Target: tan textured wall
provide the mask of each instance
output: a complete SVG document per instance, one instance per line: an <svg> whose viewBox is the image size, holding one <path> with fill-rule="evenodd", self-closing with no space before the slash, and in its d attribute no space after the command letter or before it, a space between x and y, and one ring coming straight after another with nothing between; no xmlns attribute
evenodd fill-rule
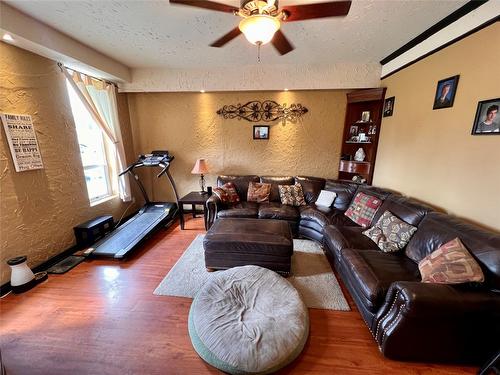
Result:
<svg viewBox="0 0 500 375"><path fill-rule="evenodd" d="M0 272L0 285L10 280L10 269L4 262L11 257L19 255L28 255L30 267L38 265L74 244L73 226L100 214L110 213L119 218L127 206L117 198L94 207L90 207L88 200L75 129L64 79L55 62L6 44L0 42L0 112L27 114L32 115L45 168L46 169L16 173L14 168L4 131L0 130L0 193L1 197L0 216L0 241L1 249ZM126 97L120 95L119 102L120 108L123 112L124 141L130 159L134 160Z"/></svg>
<svg viewBox="0 0 500 375"><path fill-rule="evenodd" d="M136 152L148 152L154 149L166 148L176 156L171 169L181 195L193 190L199 190L198 177L190 174L196 159L203 157L207 159L211 169L207 185L214 185L217 174L308 175L335 178L337 173L346 103L346 91L342 90L328 91L266 92L203 93L144 93L128 94L129 105ZM289 104L300 103L310 110L298 123L275 123L270 126L270 140L252 140L253 123L243 120L225 120L215 112L224 105L242 103L253 100L265 100L267 99ZM155 199L172 198L168 185L164 181L153 184Z"/></svg>
<svg viewBox="0 0 500 375"><path fill-rule="evenodd" d="M376 166L374 174L374 184L392 188L440 207L450 212L500 231L500 201L499 197L500 177L500 136L470 136L478 101L499 97L498 64L500 57L500 24L497 23L470 36L383 80L383 85L387 87L386 97L395 96L394 116L383 119ZM432 110L437 80L460 74L457 94L452 108Z"/></svg>

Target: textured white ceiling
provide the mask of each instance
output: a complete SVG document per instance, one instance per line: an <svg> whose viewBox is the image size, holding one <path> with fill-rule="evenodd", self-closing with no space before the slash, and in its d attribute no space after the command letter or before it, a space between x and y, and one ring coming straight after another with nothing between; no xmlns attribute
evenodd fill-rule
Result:
<svg viewBox="0 0 500 375"><path fill-rule="evenodd" d="M239 18L228 14L181 6L172 6L166 1L50 1L7 0L9 4L35 18L115 59L130 67L139 68L205 69L255 65L257 57L257 47L250 45L242 35L222 48L213 48L208 45L238 24ZM288 23L281 27L297 49L282 57L269 45L263 47L260 68L273 65L323 65L343 63L370 63L377 62L444 17L465 4L468 0L452 1L416 1L354 0L348 17ZM317 0L281 0L281 4L299 4L320 2ZM239 0L218 0L238 7Z"/></svg>

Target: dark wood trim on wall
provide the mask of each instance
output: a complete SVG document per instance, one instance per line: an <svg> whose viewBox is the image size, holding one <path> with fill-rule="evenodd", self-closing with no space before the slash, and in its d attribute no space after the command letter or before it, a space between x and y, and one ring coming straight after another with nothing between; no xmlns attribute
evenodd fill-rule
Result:
<svg viewBox="0 0 500 375"><path fill-rule="evenodd" d="M408 51L433 35L482 5L486 3L489 0L472 0L467 3L422 33L417 36L401 47L380 61L381 66L389 62Z"/></svg>
<svg viewBox="0 0 500 375"><path fill-rule="evenodd" d="M498 16L486 22L458 37L417 58L400 67L389 73L381 77L381 80L385 79L398 72L410 66L447 47L473 34L495 23L500 21L500 16Z"/></svg>

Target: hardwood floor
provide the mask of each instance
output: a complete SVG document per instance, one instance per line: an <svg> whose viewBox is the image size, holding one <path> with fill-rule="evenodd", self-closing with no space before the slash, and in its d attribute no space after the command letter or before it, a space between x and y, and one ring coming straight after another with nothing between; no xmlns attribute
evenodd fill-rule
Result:
<svg viewBox="0 0 500 375"><path fill-rule="evenodd" d="M154 296L153 291L197 234L204 233L202 219L193 219L186 215L186 230L181 231L177 224L166 230L160 231L126 261L106 259L92 260L83 263L64 275L49 275L49 280L23 295L9 295L0 301L0 347L8 374L219 374L220 372L203 362L192 349L187 331L187 316L192 300L186 298ZM385 359L379 352L375 343L347 292L343 290L353 311L347 312L310 309L311 330L310 337L302 354L294 363L282 370L280 374L474 374L476 368L398 362Z"/></svg>

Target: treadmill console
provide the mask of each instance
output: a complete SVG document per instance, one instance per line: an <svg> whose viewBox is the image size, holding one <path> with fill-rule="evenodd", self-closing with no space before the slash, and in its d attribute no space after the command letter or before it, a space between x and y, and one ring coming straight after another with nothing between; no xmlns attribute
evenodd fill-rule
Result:
<svg viewBox="0 0 500 375"><path fill-rule="evenodd" d="M145 166L157 166L161 163L162 163L166 164L171 162L174 158L174 156L170 155L169 155L168 151L152 151L152 153L150 154L140 155L140 160L143 164Z"/></svg>

